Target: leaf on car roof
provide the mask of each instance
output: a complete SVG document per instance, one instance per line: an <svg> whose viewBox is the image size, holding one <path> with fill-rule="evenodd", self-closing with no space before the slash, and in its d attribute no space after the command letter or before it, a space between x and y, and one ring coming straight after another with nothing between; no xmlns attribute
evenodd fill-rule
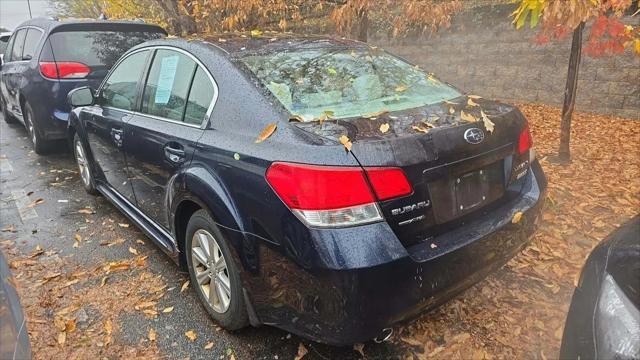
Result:
<svg viewBox="0 0 640 360"><path fill-rule="evenodd" d="M339 138L339 142L345 146L346 150L350 152L352 148L352 143L348 137L344 135L343 135Z"/></svg>
<svg viewBox="0 0 640 360"><path fill-rule="evenodd" d="M491 133L494 131L495 125L484 112L484 111L481 110L481 114L484 125L484 126L489 133Z"/></svg>
<svg viewBox="0 0 640 360"><path fill-rule="evenodd" d="M255 141L255 143L260 143L262 142L271 136L275 131L277 127L277 123L270 123L262 130Z"/></svg>
<svg viewBox="0 0 640 360"><path fill-rule="evenodd" d="M389 128L389 124L387 123L385 123L380 125L379 130L383 133L384 133L388 132Z"/></svg>

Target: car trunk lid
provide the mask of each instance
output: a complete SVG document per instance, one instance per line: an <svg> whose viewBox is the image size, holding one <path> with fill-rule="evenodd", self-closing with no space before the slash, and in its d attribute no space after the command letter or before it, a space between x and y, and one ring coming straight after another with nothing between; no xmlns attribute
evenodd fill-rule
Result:
<svg viewBox="0 0 640 360"><path fill-rule="evenodd" d="M529 154L519 154L518 149L519 136L526 124L526 120L516 108L500 103L479 99L462 97L451 101L405 111L345 120L304 123L297 123L300 127L319 136L336 140L345 134L353 142L352 154L363 167L399 167L404 171L413 188L413 194L403 197L379 202L383 215L401 241L407 246L425 241L453 226L458 226L475 213L489 211L496 204L518 194L522 176L528 169ZM482 113L494 124L494 131L489 133L490 124L485 125L482 120ZM389 130L383 133L380 126L389 124Z"/></svg>

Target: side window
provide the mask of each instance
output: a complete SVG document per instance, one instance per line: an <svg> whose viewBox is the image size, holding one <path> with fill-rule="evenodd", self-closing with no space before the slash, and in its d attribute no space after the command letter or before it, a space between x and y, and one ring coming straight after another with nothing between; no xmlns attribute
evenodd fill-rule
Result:
<svg viewBox="0 0 640 360"><path fill-rule="evenodd" d="M13 34L10 38L7 46L3 55L3 60L6 62L10 61L11 54L12 52L13 44L15 41L16 35L18 34Z"/></svg>
<svg viewBox="0 0 640 360"><path fill-rule="evenodd" d="M33 28L29 28L25 38L24 47L22 58L24 60L28 60L32 59L35 55L40 38L41 38L42 32L38 30Z"/></svg>
<svg viewBox="0 0 640 360"><path fill-rule="evenodd" d="M137 86L141 78L144 71L147 58L150 51L146 50L132 54L118 64L104 84L101 91L102 101L102 106L109 106L125 110L133 110L136 104Z"/></svg>
<svg viewBox="0 0 640 360"><path fill-rule="evenodd" d="M206 72L199 66L195 74L186 107L184 121L186 123L197 125L201 125L205 117L207 111L213 99L215 90L211 81Z"/></svg>
<svg viewBox="0 0 640 360"><path fill-rule="evenodd" d="M188 92L194 73L197 64L187 56L181 53L175 51L163 49L158 49L154 58L143 93L142 112L148 114L158 116L172 120L181 121L187 100Z"/></svg>
<svg viewBox="0 0 640 360"><path fill-rule="evenodd" d="M25 29L21 29L16 33L15 38L13 45L12 50L10 61L18 61L22 60L22 54L24 45L24 41L27 30Z"/></svg>

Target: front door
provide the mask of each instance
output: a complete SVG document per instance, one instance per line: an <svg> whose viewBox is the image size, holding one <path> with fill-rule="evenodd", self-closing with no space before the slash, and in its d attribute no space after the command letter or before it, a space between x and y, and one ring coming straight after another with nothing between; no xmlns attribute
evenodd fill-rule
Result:
<svg viewBox="0 0 640 360"><path fill-rule="evenodd" d="M169 230L168 202L174 180L189 163L199 139L202 135L204 122L213 99L214 87L210 78L200 65L190 56L178 51L162 48L157 50L151 64L142 97L141 110L128 121L126 128L125 152L135 194L138 208L160 225Z"/></svg>
<svg viewBox="0 0 640 360"><path fill-rule="evenodd" d="M125 124L131 119L138 100L137 95L150 51L146 50L133 53L117 64L104 83L99 92L95 106L84 108L81 118L84 123L91 152L99 170L103 175L103 181L132 203L135 203L135 199L126 165L124 150L125 130Z"/></svg>
<svg viewBox="0 0 640 360"><path fill-rule="evenodd" d="M19 106L19 85L18 80L22 71L26 70L27 62L22 62L22 54L26 35L28 30L25 28L19 30L13 35L8 48L3 59L1 84L5 102L8 110L13 113L22 116L21 110Z"/></svg>

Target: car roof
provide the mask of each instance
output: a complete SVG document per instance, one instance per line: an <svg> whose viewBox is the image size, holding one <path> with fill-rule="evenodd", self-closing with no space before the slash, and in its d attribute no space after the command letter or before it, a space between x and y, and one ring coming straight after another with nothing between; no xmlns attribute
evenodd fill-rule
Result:
<svg viewBox="0 0 640 360"><path fill-rule="evenodd" d="M146 23L141 21L119 20L115 21L109 20L79 19L70 19L60 20L52 18L39 17L21 23L16 29L27 26L34 26L42 29L48 32L67 30L75 30L85 28L96 30L118 27L134 27L147 28L147 30L158 31L162 32L166 34L166 31L158 25Z"/></svg>
<svg viewBox="0 0 640 360"><path fill-rule="evenodd" d="M327 36L315 35L306 35L290 33L283 33L267 31L258 35L245 32L215 34L204 36L187 38L189 42L198 41L202 41L213 45L221 49L232 57L240 57L246 54L263 53L270 53L288 50L293 50L315 48L367 48L367 44L357 41L344 38L336 38Z"/></svg>

